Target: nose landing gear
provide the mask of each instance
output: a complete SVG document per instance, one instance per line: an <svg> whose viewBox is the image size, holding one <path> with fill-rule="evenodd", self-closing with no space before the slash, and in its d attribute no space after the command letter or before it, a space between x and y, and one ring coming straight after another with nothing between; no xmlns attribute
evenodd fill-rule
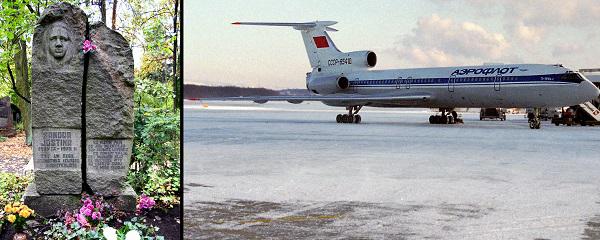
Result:
<svg viewBox="0 0 600 240"><path fill-rule="evenodd" d="M336 122L339 123L357 123L357 124L361 122L361 117L358 113L362 107L363 106L350 106L345 108L350 112L347 114L338 114L336 118Z"/></svg>

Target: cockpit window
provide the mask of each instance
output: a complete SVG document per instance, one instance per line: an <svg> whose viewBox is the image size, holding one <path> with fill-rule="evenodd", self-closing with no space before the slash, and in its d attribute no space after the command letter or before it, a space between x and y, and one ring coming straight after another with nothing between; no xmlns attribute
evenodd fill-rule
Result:
<svg viewBox="0 0 600 240"><path fill-rule="evenodd" d="M576 83L580 83L585 80L584 79L580 77L580 75L576 73L566 73L568 74L563 74L560 79L561 79L561 81Z"/></svg>

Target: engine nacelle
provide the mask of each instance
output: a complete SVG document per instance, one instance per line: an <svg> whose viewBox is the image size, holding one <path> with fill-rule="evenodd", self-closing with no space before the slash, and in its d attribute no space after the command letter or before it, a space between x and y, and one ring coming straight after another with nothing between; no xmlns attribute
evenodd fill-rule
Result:
<svg viewBox="0 0 600 240"><path fill-rule="evenodd" d="M347 54L350 59L352 59L352 65L355 67L364 67L371 68L375 66L377 62L377 57L375 53L371 51L356 51L352 52L348 52Z"/></svg>
<svg viewBox="0 0 600 240"><path fill-rule="evenodd" d="M348 89L350 84L348 78L344 76L329 76L325 77L319 77L313 78L308 82L307 87L311 92L318 94L330 94L338 92L344 90Z"/></svg>

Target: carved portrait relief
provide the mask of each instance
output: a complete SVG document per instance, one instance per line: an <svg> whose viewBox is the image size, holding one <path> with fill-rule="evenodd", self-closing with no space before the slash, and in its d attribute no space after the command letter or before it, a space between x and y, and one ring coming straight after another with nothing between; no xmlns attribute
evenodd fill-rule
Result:
<svg viewBox="0 0 600 240"><path fill-rule="evenodd" d="M67 63L71 58L74 52L74 44L71 36L71 32L65 23L59 21L54 23L46 30L44 38L45 46L46 51L47 49L47 57L48 61L61 64L62 63Z"/></svg>

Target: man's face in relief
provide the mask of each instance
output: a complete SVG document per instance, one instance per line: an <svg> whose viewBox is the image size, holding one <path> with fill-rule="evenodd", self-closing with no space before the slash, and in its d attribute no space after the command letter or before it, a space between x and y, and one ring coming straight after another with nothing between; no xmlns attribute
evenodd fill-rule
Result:
<svg viewBox="0 0 600 240"><path fill-rule="evenodd" d="M62 27L54 27L51 31L49 35L49 47L50 53L54 58L59 59L63 58L65 56L67 49L68 45L70 42L67 31Z"/></svg>

